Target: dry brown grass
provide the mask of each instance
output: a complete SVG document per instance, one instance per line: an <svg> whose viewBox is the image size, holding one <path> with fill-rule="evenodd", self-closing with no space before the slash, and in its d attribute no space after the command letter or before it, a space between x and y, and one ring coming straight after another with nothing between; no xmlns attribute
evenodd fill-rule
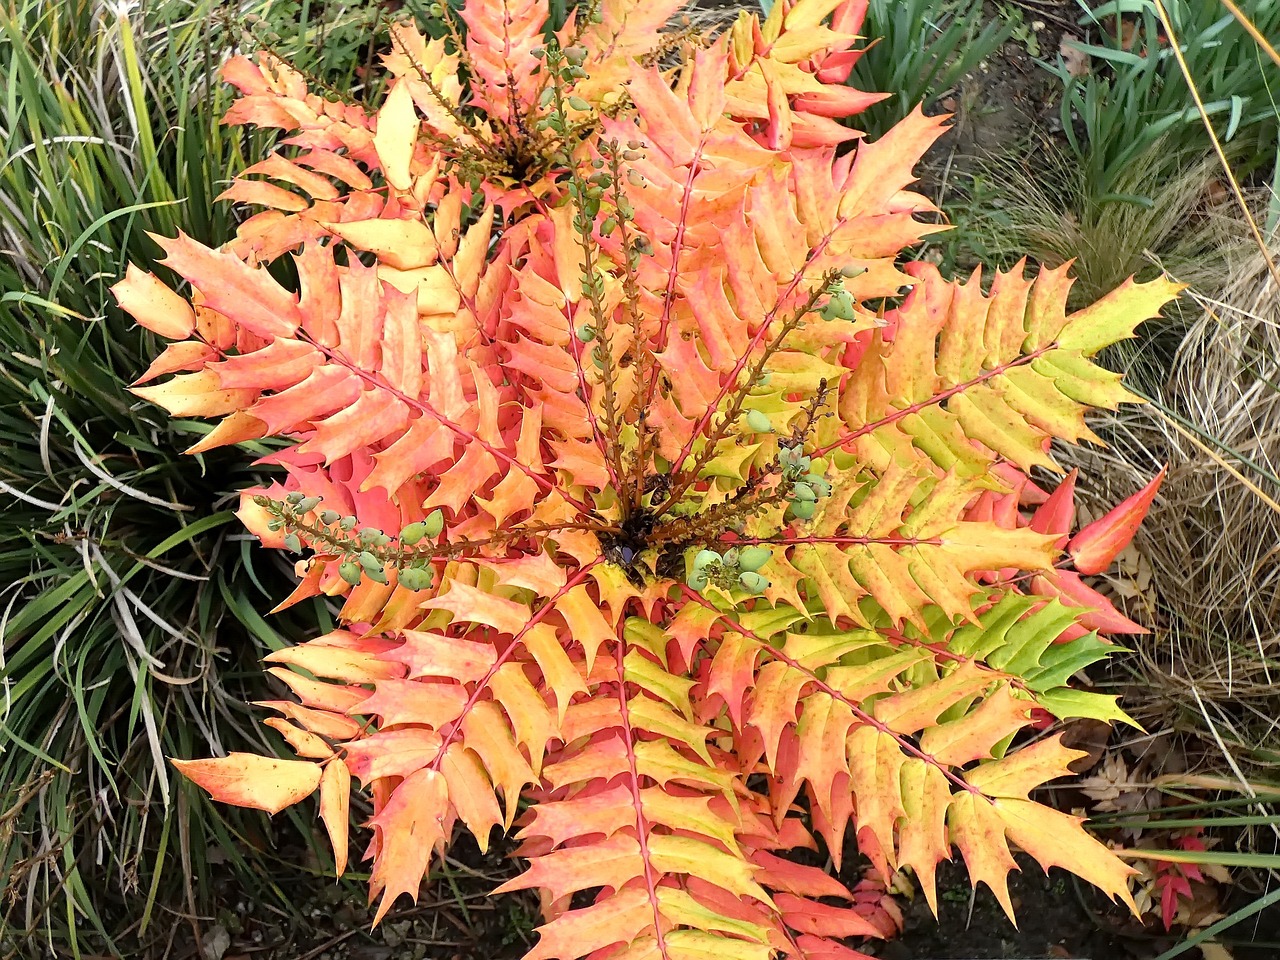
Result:
<svg viewBox="0 0 1280 960"><path fill-rule="evenodd" d="M1232 759L1262 765L1280 764L1275 746L1280 719L1280 472L1280 293L1259 251L1231 270L1217 297L1191 295L1200 312L1174 356L1167 378L1153 398L1159 403L1125 411L1105 425L1110 448L1081 452L1081 470L1106 481L1095 485L1100 501L1128 495L1166 461L1169 475L1136 541L1135 571L1150 581L1138 594L1157 627L1151 639L1136 644L1141 680L1154 695L1136 706L1138 718L1154 726L1203 723Z"/></svg>

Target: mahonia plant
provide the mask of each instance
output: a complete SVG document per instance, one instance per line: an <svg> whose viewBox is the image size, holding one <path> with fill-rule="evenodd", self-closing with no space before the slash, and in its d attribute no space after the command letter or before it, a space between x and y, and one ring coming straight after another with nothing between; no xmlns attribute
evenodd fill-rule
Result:
<svg viewBox="0 0 1280 960"><path fill-rule="evenodd" d="M1100 634L1142 631L1080 579L1107 567L1140 518L1154 487L1072 538L1074 474L1048 493L1029 474L1058 475L1050 441L1092 439L1084 411L1135 399L1090 357L1154 315L1178 290L1166 280L1127 284L1090 307L1068 313L1066 268L952 280L899 254L937 227L915 218L933 207L909 189L912 168L945 127L917 111L874 144L840 121L878 99L846 86L866 0L779 0L765 20L745 12L718 38L662 31L678 0L591 2L553 31L545 0L471 0L433 41L399 23L384 61L390 90L376 111L311 93L302 75L269 55L230 60L224 76L242 92L225 121L280 130L279 146L222 195L258 209L222 249L157 237L190 299L133 266L115 290L123 309L171 343L135 392L179 417L221 418L190 452L261 438L283 438L268 457L285 481L244 492L239 515L265 545L301 553L293 602L320 595L341 599L341 628L266 658L296 698L261 703L297 760L246 755L174 762L219 801L276 812L319 791L319 812L344 870L353 776L372 804L371 887L379 921L401 893L416 896L433 854L462 824L485 850L493 829L515 830L529 869L500 889L540 888L547 918L529 958L851 958L842 938L891 935L896 921L882 899L788 855L821 842L838 869L847 835L886 885L905 868L936 909L935 868L955 850L1012 915L1007 883L1014 849L1073 872L1129 906L1128 867L1074 818L1030 797L1080 756L1051 728L1073 717L1125 720L1113 697L1069 688L1070 677L1111 649Z"/></svg>

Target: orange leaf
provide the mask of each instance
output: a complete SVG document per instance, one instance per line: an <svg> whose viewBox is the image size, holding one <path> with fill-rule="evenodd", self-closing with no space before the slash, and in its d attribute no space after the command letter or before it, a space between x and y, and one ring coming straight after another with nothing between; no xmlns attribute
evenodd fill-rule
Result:
<svg viewBox="0 0 1280 960"><path fill-rule="evenodd" d="M1034 702L1013 697L1011 688L1006 683L985 699L977 709L958 718L926 729L920 737L920 749L938 762L953 766L961 766L973 760L990 757L996 744L1027 725Z"/></svg>
<svg viewBox="0 0 1280 960"><path fill-rule="evenodd" d="M274 814L304 799L316 790L322 777L319 764L307 761L278 760L245 753L231 753L226 758L171 761L183 775L207 791L215 800L234 805L264 810Z"/></svg>
<svg viewBox="0 0 1280 960"><path fill-rule="evenodd" d="M401 893L416 898L436 846L445 842L444 819L448 802L446 779L437 771L424 769L414 772L396 787L381 810L370 822L381 838L370 881L371 897L383 896L373 920L376 927Z"/></svg>
<svg viewBox="0 0 1280 960"><path fill-rule="evenodd" d="M991 674L983 671L972 661L965 661L959 667L939 681L923 685L878 701L874 709L875 716L898 734L911 734L937 723L940 714L965 698L970 697L991 683Z"/></svg>
<svg viewBox="0 0 1280 960"><path fill-rule="evenodd" d="M350 771L365 785L385 777L406 777L426 766L437 757L441 744L440 735L424 728L403 728L382 731L365 738L342 744Z"/></svg>
<svg viewBox="0 0 1280 960"><path fill-rule="evenodd" d="M302 320L296 297L275 281L265 268L251 267L231 253L211 249L179 232L178 238L170 239L149 234L166 252L163 263L181 276L200 292L205 306L232 319L239 325L264 338L294 336Z"/></svg>
<svg viewBox="0 0 1280 960"><path fill-rule="evenodd" d="M644 862L640 854L640 846L635 837L620 832L594 843L567 848L531 859L528 871L493 890L495 894L536 887L547 890L554 900L591 887L604 887L617 889L644 872Z"/></svg>
<svg viewBox="0 0 1280 960"><path fill-rule="evenodd" d="M589 907L567 911L549 923L537 928L541 938L532 950L525 954L524 960L550 960L556 958L585 956L596 950L618 943L629 943L653 923L653 911L647 892L640 887L630 887L613 894L605 894Z"/></svg>

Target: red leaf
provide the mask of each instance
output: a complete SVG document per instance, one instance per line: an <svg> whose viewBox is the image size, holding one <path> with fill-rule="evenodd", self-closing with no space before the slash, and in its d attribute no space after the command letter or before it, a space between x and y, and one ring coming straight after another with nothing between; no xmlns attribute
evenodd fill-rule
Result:
<svg viewBox="0 0 1280 960"><path fill-rule="evenodd" d="M1082 529L1068 544L1067 548L1079 573L1088 575L1099 574L1106 570L1125 547L1129 544L1149 509L1167 473L1166 465L1146 486L1120 503L1103 517Z"/></svg>

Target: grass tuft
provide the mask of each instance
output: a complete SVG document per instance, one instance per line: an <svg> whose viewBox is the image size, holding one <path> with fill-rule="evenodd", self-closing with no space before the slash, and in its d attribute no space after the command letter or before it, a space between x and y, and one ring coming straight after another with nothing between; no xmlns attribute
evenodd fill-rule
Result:
<svg viewBox="0 0 1280 960"><path fill-rule="evenodd" d="M117 311L108 292L128 261L149 262L161 253L145 234L185 232L213 245L231 237L236 225L227 205L212 202L229 178L264 148L218 121L231 100L216 71L246 37L241 18L248 13L285 15L274 27L283 53L301 47L318 56L319 11L263 0L233 6L213 0L163 0L138 7L77 0L30 0L0 7L0 445L0 878L0 957L36 955L42 948L123 955L127 946L170 938L181 914L195 926L210 897L214 853L269 901L288 907L292 899L273 879L264 818L216 809L177 777L163 758L205 755L265 742L246 717L245 700L263 697L257 659L328 613L318 604L270 626L253 611L292 583L292 571L256 557L233 514L232 491L251 483L254 450L219 451L193 462L179 454L198 437L197 427L159 417L126 390L159 347ZM319 71L337 72L351 51L330 46L332 57L313 61Z"/></svg>

